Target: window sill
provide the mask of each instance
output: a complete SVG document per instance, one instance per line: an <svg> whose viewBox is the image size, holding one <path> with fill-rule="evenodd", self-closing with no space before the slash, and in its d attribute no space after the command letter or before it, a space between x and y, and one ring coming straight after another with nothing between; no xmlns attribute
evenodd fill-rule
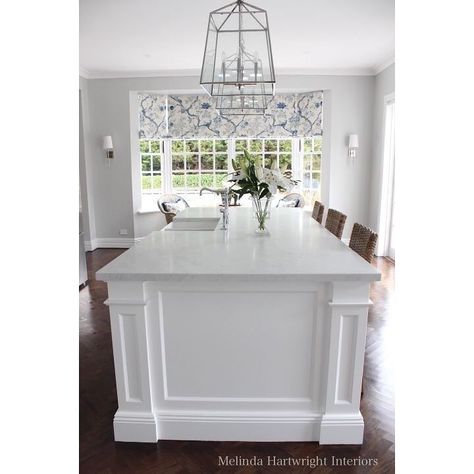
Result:
<svg viewBox="0 0 474 474"><path fill-rule="evenodd" d="M136 214L146 214L155 213L159 213L162 212L158 209L149 209L145 208L137 211Z"/></svg>

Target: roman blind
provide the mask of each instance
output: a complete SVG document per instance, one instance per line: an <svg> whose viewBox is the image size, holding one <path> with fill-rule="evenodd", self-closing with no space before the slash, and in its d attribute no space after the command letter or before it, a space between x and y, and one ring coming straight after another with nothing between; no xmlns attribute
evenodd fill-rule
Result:
<svg viewBox="0 0 474 474"><path fill-rule="evenodd" d="M292 94L277 94L271 99L265 115L221 115L215 107L215 98L204 95L162 95L150 93L138 93L139 111L139 137L145 139L176 138L192 138L271 137L304 137L322 135L323 117L323 91Z"/></svg>

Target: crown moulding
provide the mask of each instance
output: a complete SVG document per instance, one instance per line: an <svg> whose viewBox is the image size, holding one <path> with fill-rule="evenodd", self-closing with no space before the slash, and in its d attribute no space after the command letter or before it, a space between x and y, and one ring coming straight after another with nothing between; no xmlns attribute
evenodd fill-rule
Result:
<svg viewBox="0 0 474 474"><path fill-rule="evenodd" d="M395 62L394 56L372 67L360 68L286 68L276 69L276 76L292 76L296 75L323 76L373 76L378 74ZM175 77L200 77L200 69L165 70L133 71L107 71L91 70L81 67L79 69L79 75L87 79L104 79L127 78Z"/></svg>

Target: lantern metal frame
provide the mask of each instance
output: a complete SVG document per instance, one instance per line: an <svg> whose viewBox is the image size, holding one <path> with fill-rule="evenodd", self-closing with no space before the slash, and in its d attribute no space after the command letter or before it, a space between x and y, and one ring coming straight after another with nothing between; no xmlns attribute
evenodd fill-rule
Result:
<svg viewBox="0 0 474 474"><path fill-rule="evenodd" d="M263 114L270 99L275 93L275 76L267 12L260 8L249 4L242 0L237 1L210 12L200 80L200 84L210 96L216 97L216 108L226 113L239 114L252 113ZM238 40L234 51L229 55L223 54L217 71L218 53L224 42L224 35L231 33L235 35ZM247 49L245 42L246 34L257 35L264 35L256 38L266 45L265 52L251 54ZM245 23L253 23L249 27Z"/></svg>
<svg viewBox="0 0 474 474"><path fill-rule="evenodd" d="M246 95L242 94L239 96L219 96L215 97L215 108L219 110L222 115L264 115L271 99L265 95Z"/></svg>

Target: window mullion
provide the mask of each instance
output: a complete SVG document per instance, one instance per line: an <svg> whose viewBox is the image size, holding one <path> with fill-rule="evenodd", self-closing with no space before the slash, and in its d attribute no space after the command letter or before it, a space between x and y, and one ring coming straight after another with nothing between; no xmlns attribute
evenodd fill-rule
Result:
<svg viewBox="0 0 474 474"><path fill-rule="evenodd" d="M167 194L171 193L172 185L172 167L171 144L171 139L163 139L163 158L162 175L163 173L162 180L162 188L164 193Z"/></svg>
<svg viewBox="0 0 474 474"><path fill-rule="evenodd" d="M303 152L302 141L304 140L301 138L292 138L292 168L294 180L295 179L299 180L299 183L297 187L301 191L303 188L303 166L304 162L302 154Z"/></svg>
<svg viewBox="0 0 474 474"><path fill-rule="evenodd" d="M228 173L232 173L234 171L232 165L232 160L236 160L235 142L235 138L229 138L228 141L228 145L227 149L228 155Z"/></svg>

